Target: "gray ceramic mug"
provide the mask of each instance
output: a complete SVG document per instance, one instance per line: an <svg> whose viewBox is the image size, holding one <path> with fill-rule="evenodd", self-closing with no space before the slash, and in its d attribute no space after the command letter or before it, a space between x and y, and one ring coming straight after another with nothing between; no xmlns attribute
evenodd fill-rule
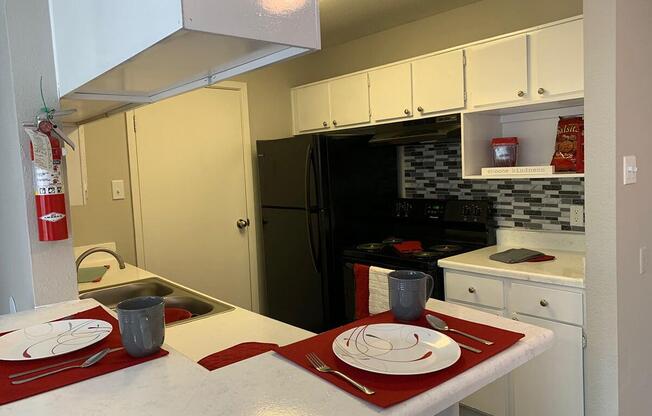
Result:
<svg viewBox="0 0 652 416"><path fill-rule="evenodd" d="M431 295L434 287L434 281L433 277L423 272L401 270L388 273L389 297L391 310L395 318L399 320L415 320L421 317L427 301Z"/></svg>
<svg viewBox="0 0 652 416"><path fill-rule="evenodd" d="M164 339L165 330L164 317L164 302L163 298L155 296L144 296L126 300L121 302L117 305L117 310L120 332L123 346L128 354L134 357L142 357L153 354L159 351Z"/></svg>

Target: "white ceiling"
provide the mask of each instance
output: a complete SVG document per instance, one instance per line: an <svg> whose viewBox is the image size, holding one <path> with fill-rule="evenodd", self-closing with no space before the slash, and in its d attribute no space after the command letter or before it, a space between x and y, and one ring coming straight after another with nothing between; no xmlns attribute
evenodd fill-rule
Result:
<svg viewBox="0 0 652 416"><path fill-rule="evenodd" d="M322 41L322 48L342 43L427 17L436 14L479 1L480 0L320 0L320 10Z"/></svg>

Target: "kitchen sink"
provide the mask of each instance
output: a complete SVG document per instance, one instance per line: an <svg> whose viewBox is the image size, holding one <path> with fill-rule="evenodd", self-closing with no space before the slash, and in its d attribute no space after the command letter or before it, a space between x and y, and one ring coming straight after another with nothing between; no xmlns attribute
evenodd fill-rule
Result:
<svg viewBox="0 0 652 416"><path fill-rule="evenodd" d="M192 314L191 318L167 324L169 326L190 322L199 319L233 310L234 307L187 290L179 286L155 277L151 277L134 282L105 287L100 289L94 289L81 292L79 298L84 299L93 298L108 308L115 309L120 301L141 296L158 296L163 297L166 307L182 308L187 310Z"/></svg>

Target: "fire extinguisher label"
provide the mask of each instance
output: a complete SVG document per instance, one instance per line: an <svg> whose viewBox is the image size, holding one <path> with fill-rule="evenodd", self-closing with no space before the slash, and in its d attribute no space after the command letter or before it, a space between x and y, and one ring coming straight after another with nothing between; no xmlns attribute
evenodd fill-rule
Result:
<svg viewBox="0 0 652 416"><path fill-rule="evenodd" d="M39 168L35 168L35 195L56 195L64 193L64 186L61 177L61 167L60 160L55 160L53 164L53 171L49 171Z"/></svg>
<svg viewBox="0 0 652 416"><path fill-rule="evenodd" d="M52 222L56 222L64 218L65 218L65 214L60 213L56 212L52 212L47 214L40 217L39 218L44 221Z"/></svg>

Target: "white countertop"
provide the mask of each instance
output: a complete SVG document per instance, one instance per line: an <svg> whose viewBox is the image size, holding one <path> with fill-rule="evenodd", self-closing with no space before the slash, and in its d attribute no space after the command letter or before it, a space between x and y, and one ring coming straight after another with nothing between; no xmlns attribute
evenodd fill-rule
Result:
<svg viewBox="0 0 652 416"><path fill-rule="evenodd" d="M431 416L447 409L478 389L504 375L552 346L553 333L549 330L436 300L430 300L428 308L453 316L523 333L525 337L508 349L443 384L407 401L387 409L378 408L354 397L272 352L268 353L210 372L196 364L197 360L213 352L247 341L273 342L283 345L311 336L309 332L239 308L229 312L167 328L165 348L171 352L168 356L9 404L0 407L0 415L38 415L42 414L93 415L238 415L424 415ZM98 305L93 299L58 304L12 315L0 315L0 332L36 324L65 316ZM121 271L117 267L109 273L119 273L112 278L107 274L103 280L105 286L134 275L148 277L154 275L131 266Z"/></svg>
<svg viewBox="0 0 652 416"><path fill-rule="evenodd" d="M439 260L438 265L442 268L510 278L535 282L554 284L571 287L584 288L584 252L543 249L537 249L549 255L556 256L555 260L544 262L528 262L509 264L491 260L490 255L512 248L522 248L514 246L498 245L484 248Z"/></svg>

